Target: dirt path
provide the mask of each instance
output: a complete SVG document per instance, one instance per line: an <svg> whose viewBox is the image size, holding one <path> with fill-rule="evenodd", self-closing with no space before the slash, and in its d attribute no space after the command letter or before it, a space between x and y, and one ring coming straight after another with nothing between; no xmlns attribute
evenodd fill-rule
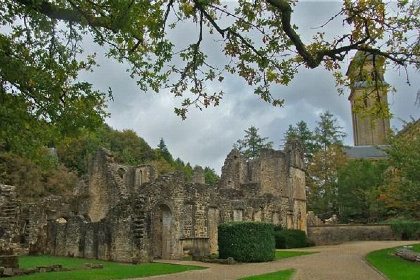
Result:
<svg viewBox="0 0 420 280"><path fill-rule="evenodd" d="M226 265L208 264L199 262L181 261L161 261L166 263L196 265L208 267L208 269L191 271L175 274L142 278L138 280L154 279L152 280L221 280L230 279L232 280L247 276L267 273L290 268L295 268L297 271L294 276L293 280L334 280L338 279L343 280L382 280L386 279L379 273L368 265L364 260L364 256L369 252L385 248L400 246L408 244L420 243L420 242L392 241L368 241L366 242L354 242L331 246L323 246L313 247L309 249L300 249L296 251L310 251L319 253L303 256L279 260L268 263L264 263L242 264L230 266Z"/></svg>

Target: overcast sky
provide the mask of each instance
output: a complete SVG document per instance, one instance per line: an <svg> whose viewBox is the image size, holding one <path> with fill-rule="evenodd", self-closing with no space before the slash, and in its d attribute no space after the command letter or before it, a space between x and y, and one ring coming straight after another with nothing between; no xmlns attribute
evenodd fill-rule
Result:
<svg viewBox="0 0 420 280"><path fill-rule="evenodd" d="M335 82L331 73L321 68L313 70L302 70L288 87L274 87L272 92L286 100L285 107L275 108L264 102L253 94L253 89L239 77L227 76L222 84L208 84L208 88L223 89L226 95L219 106L201 111L192 108L184 122L172 111L180 101L164 90L159 94L142 92L125 72L126 66L101 59L101 67L89 78L96 88L105 90L110 86L114 93L114 101L108 104L111 116L106 123L117 129L133 129L155 149L161 136L174 157L178 157L192 165L211 166L219 174L225 158L236 141L244 137L244 130L253 125L257 127L261 136L267 137L274 142L274 148L278 149L283 142L283 136L289 125L304 120L313 129L321 113L330 110L348 135L344 143L348 145L353 144L350 104L348 100L348 94L340 96L335 87ZM405 74L388 69L385 76L386 81L397 88L397 93L388 95L391 111L395 117L390 121L393 128L400 129L403 124L402 120L418 119L420 115L419 107L415 104L417 91L420 90L420 75L414 71L410 72L411 86L407 86ZM323 24L340 9L340 2L306 1L296 5L292 20L297 24L306 44L310 39L312 34L318 30L314 28ZM185 41L196 26L186 26L184 32L172 35L175 41ZM218 52L212 53L214 41L210 38L204 41L212 60L223 59ZM342 28L341 23L336 21L326 27L329 34L336 33ZM350 57L344 64L349 65Z"/></svg>

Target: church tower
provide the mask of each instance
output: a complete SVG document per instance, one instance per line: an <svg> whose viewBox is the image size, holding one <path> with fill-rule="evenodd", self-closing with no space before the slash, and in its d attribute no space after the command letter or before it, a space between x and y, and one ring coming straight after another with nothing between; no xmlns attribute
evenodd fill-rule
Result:
<svg viewBox="0 0 420 280"><path fill-rule="evenodd" d="M367 53L359 50L351 62L346 74L349 78L351 91L349 98L351 103L354 141L354 146L367 146L384 145L388 144L389 133L390 129L390 119L382 116L372 117L370 116L377 114L387 115L389 111L387 96L388 85L384 80L384 66L385 58L383 57Z"/></svg>

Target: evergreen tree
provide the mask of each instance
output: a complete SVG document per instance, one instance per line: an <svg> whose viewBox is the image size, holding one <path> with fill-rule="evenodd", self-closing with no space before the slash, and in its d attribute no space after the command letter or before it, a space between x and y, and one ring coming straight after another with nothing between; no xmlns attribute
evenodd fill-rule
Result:
<svg viewBox="0 0 420 280"><path fill-rule="evenodd" d="M247 158L253 158L258 157L262 148L272 148L273 143L271 141L267 143L268 137L262 137L258 134L258 130L255 126L251 126L248 130L245 130L245 136L243 140L239 139L233 146L238 149L241 153L243 155Z"/></svg>
<svg viewBox="0 0 420 280"><path fill-rule="evenodd" d="M336 125L337 119L333 115L333 114L328 111L320 115L320 121L317 122L317 126L314 132L315 145L317 146L317 149L323 149L325 152L329 146L333 145L338 146L342 146L342 141L345 136L346 138L346 133L342 131L343 127Z"/></svg>
<svg viewBox="0 0 420 280"><path fill-rule="evenodd" d="M342 145L342 139L346 136L341 127L336 124L337 119L328 111L321 115L316 127L312 135L308 131L307 127L302 122L299 129L295 130L301 131L302 139L308 143L312 153L310 157L307 157L307 170L306 179L308 190L307 200L308 204L308 209L312 210L318 215L323 218L329 218L333 214L338 214L338 175L339 169L345 165L346 161L346 157L341 149Z"/></svg>
<svg viewBox="0 0 420 280"><path fill-rule="evenodd" d="M288 129L284 135L286 139L286 142L291 139L294 138L299 139L304 149L305 159L307 161L311 159L316 150L316 146L314 142L314 133L309 129L307 123L303 120L297 123L296 122L296 126L291 125L290 124Z"/></svg>
<svg viewBox="0 0 420 280"><path fill-rule="evenodd" d="M159 145L158 143L158 148L160 152L160 154L167 162L172 163L174 162L173 158L167 147L163 138L160 138Z"/></svg>

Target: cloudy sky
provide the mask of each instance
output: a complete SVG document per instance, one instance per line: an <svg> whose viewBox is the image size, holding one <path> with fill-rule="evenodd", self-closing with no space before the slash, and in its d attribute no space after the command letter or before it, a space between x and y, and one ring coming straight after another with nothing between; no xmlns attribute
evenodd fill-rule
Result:
<svg viewBox="0 0 420 280"><path fill-rule="evenodd" d="M102 59L100 68L88 78L99 89L105 90L110 86L114 93L114 101L109 103L109 111L112 115L107 121L114 129L133 129L155 149L160 138L164 139L172 155L192 164L212 167L219 173L225 158L235 141L244 137L244 130L253 125L257 127L261 136L269 137L277 150L283 142L283 136L289 125L304 119L311 128L315 127L319 114L328 110L333 113L348 135L344 144L352 145L353 141L350 105L348 99L348 93L340 96L335 87L335 82L330 72L321 68L313 70L302 70L288 87L274 87L273 92L286 100L285 107L273 108L253 94L253 89L239 77L227 76L222 84L208 84L208 88L223 89L226 94L220 106L201 111L192 109L184 121L172 111L180 101L164 90L159 94L141 92L125 71L127 66ZM385 76L386 81L397 88L397 93L388 95L391 111L395 117L390 121L393 128L400 129L403 124L402 120L418 119L420 115L420 108L415 104L417 92L420 88L419 72L410 71L411 87L407 84L405 74L388 69ZM299 26L299 32L303 34L304 42L308 43L312 35L317 31L316 27L324 23L340 9L340 2L304 1L296 5L292 21ZM191 30L195 30L195 26L185 26L183 32L171 35L175 41L187 41ZM205 41L211 60L223 59L218 52L213 53L214 40L210 38ZM338 33L342 27L339 20L327 26L328 35ZM344 72L350 61L350 58L343 63Z"/></svg>

